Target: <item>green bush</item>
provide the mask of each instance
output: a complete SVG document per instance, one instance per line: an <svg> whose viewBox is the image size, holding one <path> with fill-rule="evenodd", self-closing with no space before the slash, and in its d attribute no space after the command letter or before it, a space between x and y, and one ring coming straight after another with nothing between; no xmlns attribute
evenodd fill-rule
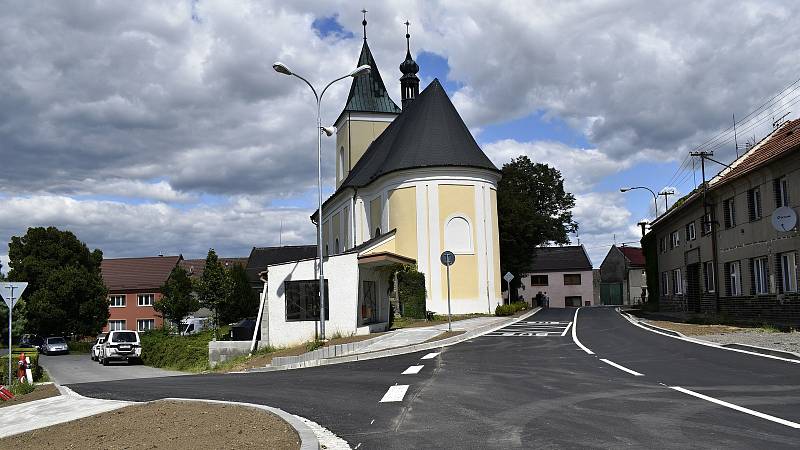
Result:
<svg viewBox="0 0 800 450"><path fill-rule="evenodd" d="M70 352L79 353L90 353L91 349L94 344L94 341L90 342L82 341L68 341L68 347Z"/></svg>
<svg viewBox="0 0 800 450"><path fill-rule="evenodd" d="M520 311L528 309L527 303L523 302L514 302L514 303L503 305L497 305L495 312L495 316L510 316L515 314Z"/></svg>
<svg viewBox="0 0 800 450"><path fill-rule="evenodd" d="M28 394L35 390L35 384L30 384L26 382L16 382L11 386L9 390L16 396Z"/></svg>
<svg viewBox="0 0 800 450"><path fill-rule="evenodd" d="M398 283L398 297L401 304L402 316L419 319L426 319L426 303L425 278L424 274L412 269L407 271L402 271L397 273Z"/></svg>
<svg viewBox="0 0 800 450"><path fill-rule="evenodd" d="M175 335L163 330L153 330L144 333L140 333L142 348L143 363L149 366L184 371L198 372L209 369L208 352L208 344L213 337L213 330L207 330L194 335L185 336ZM223 335L227 334L227 327L221 327L217 333Z"/></svg>
<svg viewBox="0 0 800 450"><path fill-rule="evenodd" d="M39 355L35 350L24 348L19 348L17 349L12 349L12 364L13 376L16 376L18 366L18 362L20 354L23 353L30 358L30 366L34 382L40 381L43 375L43 369L38 365ZM4 385L8 385L7 375L7 365L8 357L6 352L2 355L0 355L0 384Z"/></svg>

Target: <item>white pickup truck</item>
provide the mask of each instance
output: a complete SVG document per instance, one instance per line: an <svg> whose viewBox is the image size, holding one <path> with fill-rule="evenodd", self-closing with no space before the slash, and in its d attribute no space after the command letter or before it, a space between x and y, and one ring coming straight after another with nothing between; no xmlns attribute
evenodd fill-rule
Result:
<svg viewBox="0 0 800 450"><path fill-rule="evenodd" d="M99 362L106 367L110 361L120 360L129 362L129 364L142 362L142 351L140 337L137 331L125 330L115 330L109 332L104 342L101 346Z"/></svg>

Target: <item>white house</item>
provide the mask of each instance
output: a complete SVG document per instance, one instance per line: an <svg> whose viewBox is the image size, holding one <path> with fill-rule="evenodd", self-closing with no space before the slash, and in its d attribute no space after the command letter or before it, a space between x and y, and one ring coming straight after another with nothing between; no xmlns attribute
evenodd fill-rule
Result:
<svg viewBox="0 0 800 450"><path fill-rule="evenodd" d="M550 307L557 308L587 306L591 306L597 303L594 293L593 271L592 264L584 247L580 246L542 247L536 249L531 267L521 278L521 289L520 293L529 304L535 304L537 293L547 294L550 298Z"/></svg>

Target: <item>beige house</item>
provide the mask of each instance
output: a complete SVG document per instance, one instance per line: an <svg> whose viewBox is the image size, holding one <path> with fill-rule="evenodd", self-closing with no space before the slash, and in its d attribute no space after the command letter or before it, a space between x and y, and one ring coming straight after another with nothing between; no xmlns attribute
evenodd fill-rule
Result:
<svg viewBox="0 0 800 450"><path fill-rule="evenodd" d="M519 295L528 303L533 306L537 306L537 294L541 293L548 296L550 300L549 307L556 308L591 306L597 304L597 297L594 291L594 276L592 264L587 253L582 245L576 246L540 247L535 250L532 264L527 272L521 275Z"/></svg>
<svg viewBox="0 0 800 450"><path fill-rule="evenodd" d="M800 119L782 125L710 180L706 192L701 186L652 223L652 230L642 241L647 244L646 256L657 260L658 277L657 292L660 310L717 313L734 318L755 322L765 321L792 324L800 324L800 298L798 294L798 251L800 244L797 225L797 211L800 204Z"/></svg>

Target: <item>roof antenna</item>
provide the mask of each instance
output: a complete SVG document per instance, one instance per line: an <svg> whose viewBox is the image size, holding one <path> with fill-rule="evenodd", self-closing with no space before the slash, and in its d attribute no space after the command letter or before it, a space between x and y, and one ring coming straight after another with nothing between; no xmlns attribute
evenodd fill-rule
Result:
<svg viewBox="0 0 800 450"><path fill-rule="evenodd" d="M364 37L362 38L366 41L367 38L366 33L367 20L366 19L366 13L369 11L365 9L362 9L363 17L362 26L363 24L363 31Z"/></svg>
<svg viewBox="0 0 800 450"><path fill-rule="evenodd" d="M283 225L283 221L281 218L280 225L279 242L279 246L282 246L282 235Z"/></svg>

